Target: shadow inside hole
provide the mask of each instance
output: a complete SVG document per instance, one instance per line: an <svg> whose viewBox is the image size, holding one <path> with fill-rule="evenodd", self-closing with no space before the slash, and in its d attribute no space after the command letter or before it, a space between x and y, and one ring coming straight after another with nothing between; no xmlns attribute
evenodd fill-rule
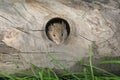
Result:
<svg viewBox="0 0 120 80"><path fill-rule="evenodd" d="M45 27L45 31L48 38L49 39L52 41L53 41L50 37L49 32L48 34L49 30L50 25L55 24L53 23L58 23L62 24L62 22L65 23L67 32L67 38L69 36L70 32L70 27L67 21L61 18L55 17L57 18L53 18L48 21Z"/></svg>

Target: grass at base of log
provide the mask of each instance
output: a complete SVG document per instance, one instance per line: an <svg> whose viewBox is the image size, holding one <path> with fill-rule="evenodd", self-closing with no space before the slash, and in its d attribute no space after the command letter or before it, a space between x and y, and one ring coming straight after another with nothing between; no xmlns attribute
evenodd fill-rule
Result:
<svg viewBox="0 0 120 80"><path fill-rule="evenodd" d="M120 80L120 75L116 75L105 70L94 66L92 64L92 46L90 46L90 51L89 64L87 64L82 62L82 65L80 61L80 65L85 66L83 69L83 70L76 72L72 72L70 71L63 65L52 55L49 53L48 52L48 56L57 64L62 71L63 69L65 73L60 75L53 70L54 69L48 68L50 67L43 69L44 68L40 68L36 66L33 64L31 64L31 66L30 71L21 71L16 74L20 75L22 76L16 76L10 75L0 72L0 75L3 77L0 77L0 80ZM109 63L114 64L112 63L120 64L120 60L106 60L108 61L103 61L99 63L102 64L107 64ZM103 73L105 74L100 74Z"/></svg>

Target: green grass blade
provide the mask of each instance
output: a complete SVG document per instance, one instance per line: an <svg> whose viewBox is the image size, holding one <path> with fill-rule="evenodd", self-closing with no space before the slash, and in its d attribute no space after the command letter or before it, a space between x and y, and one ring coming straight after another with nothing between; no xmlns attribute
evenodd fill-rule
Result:
<svg viewBox="0 0 120 80"><path fill-rule="evenodd" d="M60 80L59 79L57 75L52 69L48 68L50 72L52 72L54 76L56 79L56 80Z"/></svg>
<svg viewBox="0 0 120 80"><path fill-rule="evenodd" d="M119 64L120 64L120 60L107 60L103 61L100 61L100 64L106 64L111 63L114 64L112 63Z"/></svg>
<svg viewBox="0 0 120 80"><path fill-rule="evenodd" d="M86 72L87 72L86 69L86 68L83 69L84 73L84 80L88 80L88 76Z"/></svg>
<svg viewBox="0 0 120 80"><path fill-rule="evenodd" d="M39 74L40 80L44 80L43 77L43 75L40 71Z"/></svg>
<svg viewBox="0 0 120 80"><path fill-rule="evenodd" d="M92 65L93 69L95 69L99 71L103 72L111 76L117 77L117 75L111 73L103 69L93 66ZM85 66L90 67L90 65L86 64L82 64Z"/></svg>
<svg viewBox="0 0 120 80"><path fill-rule="evenodd" d="M92 43L90 46L90 60L89 58L90 66L91 74L92 80L94 80L94 74L92 64L92 54L93 56L92 47Z"/></svg>
<svg viewBox="0 0 120 80"><path fill-rule="evenodd" d="M0 72L0 76L1 74L2 76L10 79L10 80L14 80L14 77L9 75L2 72Z"/></svg>

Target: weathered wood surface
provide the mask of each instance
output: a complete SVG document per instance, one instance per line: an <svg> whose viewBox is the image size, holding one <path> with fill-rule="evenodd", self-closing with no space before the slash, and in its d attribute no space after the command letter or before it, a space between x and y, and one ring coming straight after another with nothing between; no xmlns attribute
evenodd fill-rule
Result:
<svg viewBox="0 0 120 80"><path fill-rule="evenodd" d="M93 44L93 55L95 58L94 62L95 61L100 60L107 56L112 57L119 57L116 59L119 59L120 53L120 0L94 0L94 2L91 1L93 0L0 0L0 71L6 72L9 73L14 73L13 71L17 70L17 71L26 69L30 67L29 63L32 63L38 66L43 67L50 67L55 68L57 67L50 57L48 56L48 52L54 56L65 66L74 70L78 68L74 68L79 60L85 59L85 58L89 57L89 47L92 42ZM51 19L56 17L59 17L64 19L67 20L70 26L70 33L69 37L65 42L64 44L58 45L57 45L48 39L45 33L45 26L47 22ZM97 64L97 61L92 63Z"/></svg>

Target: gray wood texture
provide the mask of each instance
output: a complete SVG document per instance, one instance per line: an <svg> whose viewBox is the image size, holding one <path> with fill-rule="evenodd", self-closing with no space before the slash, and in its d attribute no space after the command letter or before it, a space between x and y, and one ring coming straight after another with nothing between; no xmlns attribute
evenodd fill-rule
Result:
<svg viewBox="0 0 120 80"><path fill-rule="evenodd" d="M59 68L55 62L48 56L48 52L49 53L55 57L65 66L71 69L72 70L76 70L75 65L77 68L77 65L78 61L82 60L89 61L88 56L89 58L89 48L91 43L93 43L92 48L93 46L93 56L96 60L93 60L93 64L98 65L97 61L104 59L104 57L113 57L119 59L120 53L120 0L94 0L94 2L91 0L0 0L0 71L14 74L15 72L20 70L24 70L30 67L30 63L31 63L44 68L50 66L48 67L55 68ZM55 18L55 17L59 17L64 19L69 23L70 27L70 34L68 38L65 42L64 44L57 45L48 39L45 32L45 27L47 23L50 19ZM117 68L116 72L119 69Z"/></svg>

